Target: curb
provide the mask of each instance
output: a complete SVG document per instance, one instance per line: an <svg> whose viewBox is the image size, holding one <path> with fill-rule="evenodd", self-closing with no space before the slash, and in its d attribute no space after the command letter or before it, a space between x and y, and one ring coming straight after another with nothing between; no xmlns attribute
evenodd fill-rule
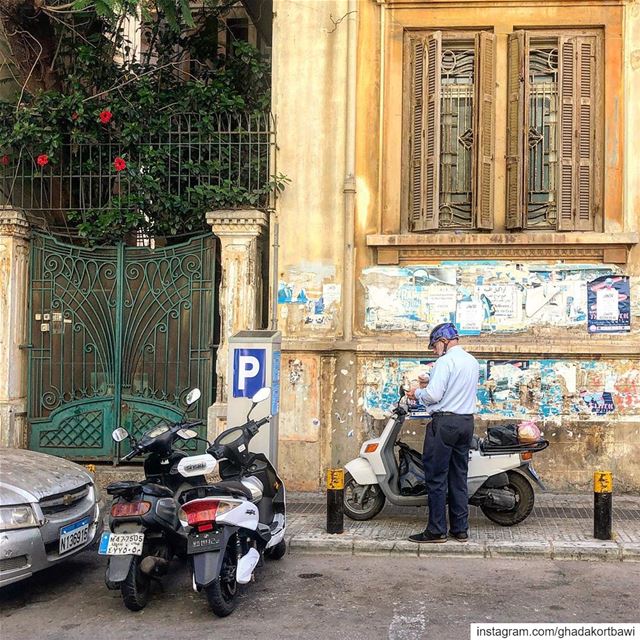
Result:
<svg viewBox="0 0 640 640"><path fill-rule="evenodd" d="M463 544L452 541L442 544L418 544L405 540L364 539L351 537L317 537L294 535L287 537L288 554L297 555L311 554L326 555L378 556L403 555L410 557L435 558L482 558L515 559L524 560L544 558L561 561L640 562L640 543L618 543L614 541L537 541L523 542L493 541L473 541Z"/></svg>

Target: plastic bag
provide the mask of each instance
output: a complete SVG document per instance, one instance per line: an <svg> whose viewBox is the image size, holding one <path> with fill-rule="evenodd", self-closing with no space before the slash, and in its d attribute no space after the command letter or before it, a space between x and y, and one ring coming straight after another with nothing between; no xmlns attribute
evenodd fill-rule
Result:
<svg viewBox="0 0 640 640"><path fill-rule="evenodd" d="M541 434L540 430L534 421L529 420L523 422L518 425L518 439L520 443L535 443L541 438Z"/></svg>
<svg viewBox="0 0 640 640"><path fill-rule="evenodd" d="M518 438L517 427L514 425L508 424L510 425L500 425L487 428L487 440L490 445L499 446L511 446L519 444Z"/></svg>
<svg viewBox="0 0 640 640"><path fill-rule="evenodd" d="M401 495L412 496L426 494L426 489L424 471L421 455L404 443L398 442L399 448L399 486Z"/></svg>

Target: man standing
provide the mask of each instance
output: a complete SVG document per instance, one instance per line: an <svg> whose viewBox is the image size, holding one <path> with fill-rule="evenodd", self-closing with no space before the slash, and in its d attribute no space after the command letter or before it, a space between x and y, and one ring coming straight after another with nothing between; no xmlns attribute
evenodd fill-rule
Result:
<svg viewBox="0 0 640 640"><path fill-rule="evenodd" d="M447 541L446 503L448 494L449 518L449 535L461 542L468 541L468 500L467 479L469 452L474 429L473 418L476 408L476 397L479 375L479 362L458 344L458 333L452 322L435 326L430 335L429 347L434 351L438 358L432 369L428 384L424 376L419 382L419 387L408 392L408 396L426 405L433 419L427 427L423 452L423 460L428 498L428 525L424 531L410 536L410 541L422 543L438 543Z"/></svg>

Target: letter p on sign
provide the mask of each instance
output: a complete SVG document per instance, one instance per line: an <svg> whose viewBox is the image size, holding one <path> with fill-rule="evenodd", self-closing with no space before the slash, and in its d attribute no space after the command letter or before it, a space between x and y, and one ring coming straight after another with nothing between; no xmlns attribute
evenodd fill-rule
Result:
<svg viewBox="0 0 640 640"><path fill-rule="evenodd" d="M245 349L241 348L234 350L233 383L233 397L251 397L261 388L265 386L266 368L266 349Z"/></svg>

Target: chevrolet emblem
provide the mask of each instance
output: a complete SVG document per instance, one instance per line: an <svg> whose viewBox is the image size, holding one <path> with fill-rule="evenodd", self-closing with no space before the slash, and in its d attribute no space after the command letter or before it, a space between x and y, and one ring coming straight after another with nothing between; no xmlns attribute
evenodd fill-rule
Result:
<svg viewBox="0 0 640 640"><path fill-rule="evenodd" d="M65 494L62 499L63 503L66 506L70 506L73 502L75 497L71 494Z"/></svg>

